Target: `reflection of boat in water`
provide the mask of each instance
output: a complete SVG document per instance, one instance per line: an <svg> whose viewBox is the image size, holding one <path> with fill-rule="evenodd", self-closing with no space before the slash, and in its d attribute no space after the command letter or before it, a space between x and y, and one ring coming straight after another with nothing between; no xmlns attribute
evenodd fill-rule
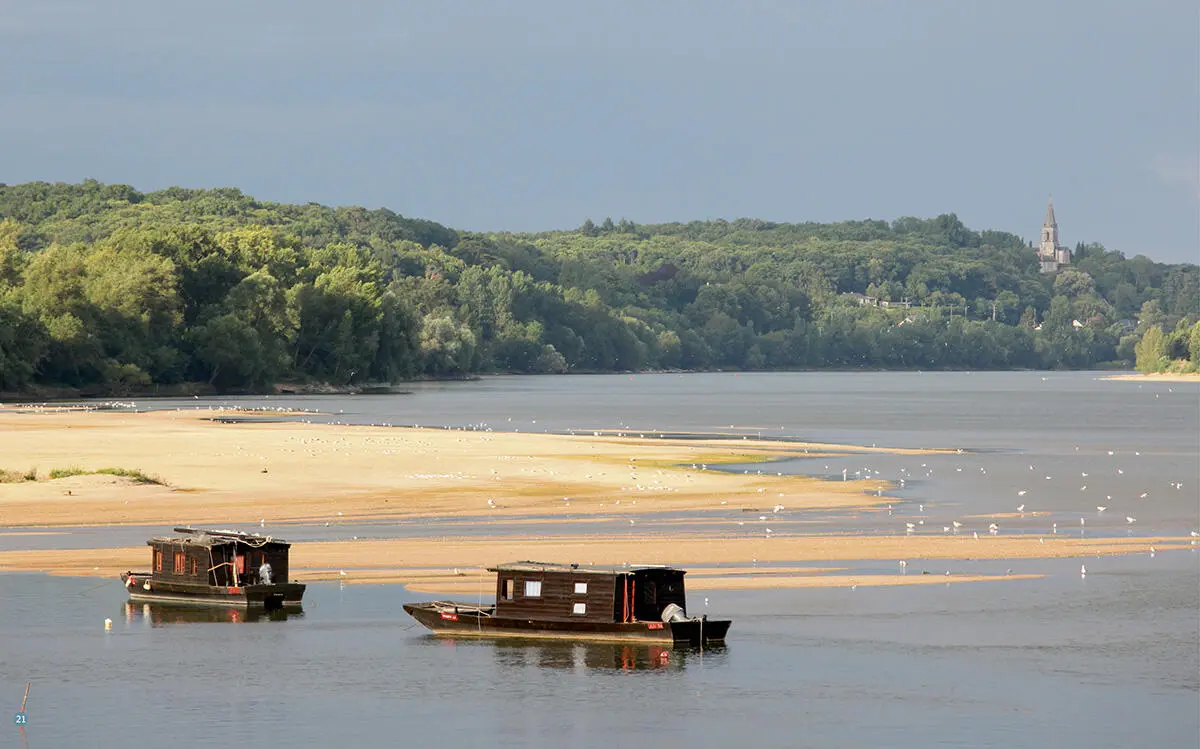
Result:
<svg viewBox="0 0 1200 749"><path fill-rule="evenodd" d="M727 651L723 643L702 648L676 647L669 644L645 644L629 642L528 642L506 639L493 642L498 662L507 667L532 666L540 669L581 670L643 670L682 669L701 658L719 657Z"/></svg>
<svg viewBox="0 0 1200 749"><path fill-rule="evenodd" d="M134 622L138 620L148 621L152 627L186 623L232 623L278 621L283 621L302 617L304 612L294 609L275 609L270 611L233 606L198 606L163 603L139 603L127 600L124 605L124 615L127 622Z"/></svg>
<svg viewBox="0 0 1200 749"><path fill-rule="evenodd" d="M683 570L649 565L609 569L520 561L488 569L497 573L495 606L487 606L441 601L403 605L407 612L438 635L624 641L649 643L695 645L724 641L731 621L687 617Z"/></svg>
<svg viewBox="0 0 1200 749"><path fill-rule="evenodd" d="M130 571L120 574L132 601L165 602L179 604L268 610L299 607L306 585L288 581L289 543L271 537L238 532L175 528L181 536L154 538L147 542L152 549L152 571Z"/></svg>

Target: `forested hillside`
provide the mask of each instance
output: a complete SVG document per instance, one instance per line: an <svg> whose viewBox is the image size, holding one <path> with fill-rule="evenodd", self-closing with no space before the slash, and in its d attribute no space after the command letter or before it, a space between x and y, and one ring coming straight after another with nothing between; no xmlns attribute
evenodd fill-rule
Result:
<svg viewBox="0 0 1200 749"><path fill-rule="evenodd" d="M1145 330L1184 331L1200 318L1200 273L1196 265L1165 265L1091 244L1076 246L1073 266L1052 275L1040 274L1034 253L1013 233L968 230L955 216L829 224L780 224L748 219L655 225L587 221L578 229L529 235L468 233L383 210L276 204L253 199L234 189L141 191L90 181L77 185L34 183L0 187L0 392L60 386L95 392L139 391L156 384L203 383L219 390L249 390L281 382L367 383L481 372L592 372L677 368L1082 368L1134 358L1134 345Z"/></svg>

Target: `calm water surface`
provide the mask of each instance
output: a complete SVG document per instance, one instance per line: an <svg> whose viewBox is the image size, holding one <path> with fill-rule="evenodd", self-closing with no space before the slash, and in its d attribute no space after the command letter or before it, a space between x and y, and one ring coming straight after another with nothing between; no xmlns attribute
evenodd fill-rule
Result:
<svg viewBox="0 0 1200 749"><path fill-rule="evenodd" d="M709 614L735 618L727 648L700 653L639 647L439 641L426 635L400 610L403 602L428 598L394 586L310 585L302 615L251 621L126 605L120 582L0 574L0 702L16 712L26 680L33 681L27 730L0 729L0 747L192 747L248 742L295 746L620 746L759 747L927 746L1040 747L1196 746L1200 725L1200 554L1186 550L1087 560L1088 576L1079 576L1079 560L911 562L907 572L1039 572L1043 580L887 588L710 592ZM1196 385L1111 383L1089 373L915 373L518 377L414 386L408 395L236 400L239 404L314 407L343 422L464 426L525 431L602 429L708 431L881 445L963 447L963 455L793 460L770 469L840 477L842 471L906 482L892 493L894 509L858 517L786 511L770 521L779 534L839 531L902 533L905 520L927 520L918 533L939 533L948 519L1013 510L1019 502L1049 515L1002 519L1004 533L1114 535L1186 534L1200 526L1200 389ZM291 527L289 538L469 533L471 521L447 520L334 529ZM147 530L79 531L60 536L0 536L0 548L141 544ZM663 516L636 527L578 525L572 532L653 534L687 527L689 519ZM195 407L197 401L138 401L139 407ZM705 532L758 533L729 524Z"/></svg>

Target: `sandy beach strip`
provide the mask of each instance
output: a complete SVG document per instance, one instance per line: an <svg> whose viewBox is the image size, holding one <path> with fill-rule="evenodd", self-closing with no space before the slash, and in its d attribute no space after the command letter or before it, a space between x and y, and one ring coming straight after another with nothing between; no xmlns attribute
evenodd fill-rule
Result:
<svg viewBox="0 0 1200 749"><path fill-rule="evenodd" d="M812 537L726 540L685 536L643 541L589 536L572 537L494 537L398 539L300 543L292 546L291 577L301 582L337 580L350 584L377 583L402 583L420 590L453 592L468 586L479 587L479 580L492 578L484 569L496 563L526 559L608 566L665 563L697 571L687 579L698 589L737 589L855 584L847 579L904 578L932 577L913 573L925 567L943 577L948 568L955 583L993 578L953 573L953 560L998 560L1096 557L1148 552L1152 545L1160 552L1191 547L1191 539L1170 537L1093 539L1002 536L976 539L968 537ZM146 569L150 558L147 546L101 549L0 551L0 572L45 572L50 574L117 578L121 571ZM874 561L880 561L893 570L898 560L907 560L910 574L850 574L838 562ZM814 567L768 566L812 562ZM888 584L917 584L894 580Z"/></svg>
<svg viewBox="0 0 1200 749"><path fill-rule="evenodd" d="M1040 579L1045 575L1035 574L990 575L960 574L943 575L939 574L857 574L840 576L820 575L797 575L742 578L719 577L694 579L688 577L687 590L692 591L747 590L848 587L875 587L909 585L949 584ZM405 584L409 591L442 595L452 595L468 602L479 593L477 584L448 582L442 579L427 581L415 581ZM483 595L485 603L494 592L490 585Z"/></svg>
<svg viewBox="0 0 1200 749"><path fill-rule="evenodd" d="M33 469L43 478L53 469L134 469L161 480L163 484L140 484L120 476L96 475L0 484L0 526L173 525L217 525L295 522L340 522L444 516L493 516L606 514L706 510L756 510L781 504L791 509L865 508L893 501L877 494L892 486L884 480L827 481L806 476L778 476L766 466L745 473L710 470L718 465L761 462L774 459L879 452L916 454L934 452L748 440L634 438L332 425L295 422L223 423L214 419L222 412L199 410L126 413L0 408L0 469L20 473Z"/></svg>
<svg viewBox="0 0 1200 749"><path fill-rule="evenodd" d="M884 452L915 454L939 452L749 440L542 434L219 420L223 412L196 410L139 413L13 408L0 410L0 469L21 474L33 468L42 478L55 468L133 468L164 482L150 485L110 474L0 484L0 528L21 526L20 533L53 533L56 527L144 525L258 528L288 522L330 525L438 517L461 518L481 529L499 522L521 526L506 534L297 543L292 550L291 576L301 581L339 580L348 583L402 583L420 591L449 592L478 585L486 566L525 558L585 565L668 564L694 570L691 586L703 590L982 581L993 577L955 573L949 560L1022 559L1116 555L1190 546L1189 539L1164 537L1102 539L1023 536L780 535L656 532L647 513L679 513L685 522L710 527L733 524L741 513L768 513L778 504L790 511L871 512L894 500L877 494L892 485L880 480L838 481L775 474L763 460ZM149 550L143 547L0 551L0 571L109 577L148 566ZM892 573L897 560L909 560L914 571L922 560L938 560L934 575ZM843 569L839 563L886 560L887 573L869 574ZM631 525L618 537L572 529L619 521ZM761 464L743 472L710 470L721 464ZM538 523L565 529L562 535L539 534Z"/></svg>
<svg viewBox="0 0 1200 749"><path fill-rule="evenodd" d="M1200 373L1153 373L1149 374L1133 373L1107 375L1099 378L1103 380L1147 382L1163 382L1200 383Z"/></svg>

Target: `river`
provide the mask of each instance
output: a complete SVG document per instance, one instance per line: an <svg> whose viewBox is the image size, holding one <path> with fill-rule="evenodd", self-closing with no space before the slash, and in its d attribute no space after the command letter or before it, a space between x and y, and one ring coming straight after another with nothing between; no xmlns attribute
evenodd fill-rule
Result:
<svg viewBox="0 0 1200 749"><path fill-rule="evenodd" d="M244 621L126 604L120 582L17 574L0 575L0 705L19 707L26 680L32 682L26 729L0 729L0 747L200 747L242 742L287 746L729 747L959 746L1046 747L1194 746L1200 733L1200 553L1189 549L1086 560L1088 575L1079 575L1079 560L952 561L956 571L989 573L999 564L1046 578L972 584L709 592L708 613L735 619L726 647L703 652L606 645L522 644L438 640L425 635L400 608L404 602L429 598L396 586L311 584L302 615ZM530 431L599 430L705 432L893 446L962 448L962 455L791 460L770 469L840 478L843 472L906 481L892 493L895 513L853 519L830 513L771 523L783 533L844 532L902 533L905 519L927 518L932 525L965 513L1030 511L1002 521L1006 534L1184 535L1200 526L1200 385L1114 382L1096 373L1023 373L685 374L488 378L475 382L421 383L398 395L140 401L137 408L203 407L225 404L315 409L314 420ZM81 530L63 537L0 537L0 549L48 543L82 546L139 543L144 530ZM426 526L373 530L378 535L468 533L470 518ZM300 539L328 532L297 527Z"/></svg>

